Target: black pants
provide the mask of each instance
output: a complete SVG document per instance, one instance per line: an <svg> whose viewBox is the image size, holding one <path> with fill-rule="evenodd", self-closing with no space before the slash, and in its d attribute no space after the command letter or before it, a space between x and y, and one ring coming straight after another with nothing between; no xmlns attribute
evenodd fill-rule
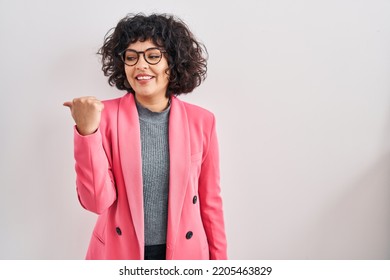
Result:
<svg viewBox="0 0 390 280"><path fill-rule="evenodd" d="M155 245L145 246L145 248L144 255L145 255L144 259L147 260L165 260L166 258L166 244L162 244L160 245Z"/></svg>

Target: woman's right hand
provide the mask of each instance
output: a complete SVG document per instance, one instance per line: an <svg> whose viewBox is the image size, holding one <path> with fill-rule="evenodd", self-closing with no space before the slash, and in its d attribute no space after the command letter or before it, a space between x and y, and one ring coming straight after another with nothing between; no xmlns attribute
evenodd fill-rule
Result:
<svg viewBox="0 0 390 280"><path fill-rule="evenodd" d="M98 129L100 122L101 117L101 113L104 108L104 104L99 100L91 96L83 97L73 99L73 101L68 101L63 103L63 105L69 107L71 111L72 116L76 124L78 132L83 136L87 135L92 134Z"/></svg>

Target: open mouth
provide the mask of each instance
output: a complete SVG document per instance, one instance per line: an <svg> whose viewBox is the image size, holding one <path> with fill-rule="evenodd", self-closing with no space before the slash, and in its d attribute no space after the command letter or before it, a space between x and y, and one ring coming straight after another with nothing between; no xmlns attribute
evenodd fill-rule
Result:
<svg viewBox="0 0 390 280"><path fill-rule="evenodd" d="M136 79L137 80L150 80L154 77L153 76L145 75L141 76L137 76Z"/></svg>

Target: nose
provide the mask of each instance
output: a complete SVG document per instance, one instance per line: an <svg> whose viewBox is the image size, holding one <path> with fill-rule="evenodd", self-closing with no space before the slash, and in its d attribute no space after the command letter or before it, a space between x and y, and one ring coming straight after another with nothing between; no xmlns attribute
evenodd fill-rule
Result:
<svg viewBox="0 0 390 280"><path fill-rule="evenodd" d="M140 53L139 58L136 64L136 68L139 69L145 69L147 68L149 64L146 61L144 57L145 56L141 54Z"/></svg>

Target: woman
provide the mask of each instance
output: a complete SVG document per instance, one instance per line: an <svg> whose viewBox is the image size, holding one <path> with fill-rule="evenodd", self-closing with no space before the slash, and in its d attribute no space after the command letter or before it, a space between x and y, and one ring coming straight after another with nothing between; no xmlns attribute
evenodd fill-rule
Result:
<svg viewBox="0 0 390 280"><path fill-rule="evenodd" d="M203 45L196 41L193 35L182 21L172 16L155 14L148 16L138 14L128 16L121 20L113 31L106 36L104 44L98 53L102 55L102 69L109 78L109 84L128 92L123 97L102 102L93 97L81 97L65 103L70 109L76 124L74 131L74 141L77 178L76 182L79 201L84 208L99 215L87 253L86 259L227 259L223 212L219 181L219 156L214 115L206 110L179 100L176 96L190 92L202 82L206 75L206 62Z"/></svg>

